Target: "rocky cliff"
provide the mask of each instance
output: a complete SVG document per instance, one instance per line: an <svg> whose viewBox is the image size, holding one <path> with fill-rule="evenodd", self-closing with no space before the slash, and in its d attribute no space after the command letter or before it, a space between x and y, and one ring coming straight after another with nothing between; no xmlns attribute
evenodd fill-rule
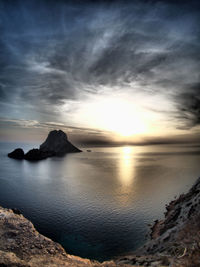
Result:
<svg viewBox="0 0 200 267"><path fill-rule="evenodd" d="M0 208L0 266L30 266L34 267L43 266L98 266L110 267L119 266L164 266L195 267L200 266L200 177L187 194L181 195L178 199L174 200L167 205L164 219L155 222L151 229L150 240L146 243L144 247L124 257L120 257L111 261L101 263L78 257L67 254L62 247L58 244L38 233L32 224L21 215L19 211Z"/></svg>
<svg viewBox="0 0 200 267"><path fill-rule="evenodd" d="M191 267L195 267L200 266L200 177L196 182L189 191L188 193L180 195L179 198L172 201L166 206L166 210L164 219L155 221L151 228L150 235L150 240L140 249L134 253L138 256L140 255L144 257L146 255L147 259L152 255L163 258L165 265L176 266L185 267L183 266ZM135 262L135 255L130 255L122 259L124 263L128 263Z"/></svg>
<svg viewBox="0 0 200 267"><path fill-rule="evenodd" d="M166 206L165 219L158 221L156 221L152 227L151 238L151 242L147 243L144 250L148 253L152 253L156 254L163 253L172 257L174 257L175 261L174 266L176 266L175 263L179 266L196 266L194 267L200 266L200 178L199 178L188 193L180 195L178 199L172 201Z"/></svg>

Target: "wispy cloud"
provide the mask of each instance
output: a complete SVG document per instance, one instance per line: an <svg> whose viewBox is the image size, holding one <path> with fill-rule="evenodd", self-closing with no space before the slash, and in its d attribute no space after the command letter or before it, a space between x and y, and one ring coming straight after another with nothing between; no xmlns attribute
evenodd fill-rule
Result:
<svg viewBox="0 0 200 267"><path fill-rule="evenodd" d="M123 1L104 1L98 2L82 1L7 1L2 0L0 4L0 29L1 33L0 46L0 108L3 118L11 118L24 119L17 125L24 126L35 121L31 127L50 127L49 123L41 125L38 121L55 121L54 127L66 124L74 126L77 124L71 118L78 110L80 102L86 105L91 96L113 95L124 93L131 96L140 95L143 100L141 105L146 106L146 112L156 106L157 110L165 115L167 122L172 121L176 128L187 130L200 124L200 102L199 87L200 79L199 75L200 63L200 36L199 32L200 20L199 1L128 1L124 5ZM164 102L148 104L154 96L161 96ZM171 108L162 112L164 106L170 106L165 103L170 103Z"/></svg>

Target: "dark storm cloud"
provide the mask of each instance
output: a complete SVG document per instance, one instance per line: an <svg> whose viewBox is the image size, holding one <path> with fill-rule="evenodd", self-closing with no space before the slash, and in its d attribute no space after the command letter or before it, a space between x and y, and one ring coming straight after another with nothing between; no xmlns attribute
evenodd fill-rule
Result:
<svg viewBox="0 0 200 267"><path fill-rule="evenodd" d="M172 99L179 114L169 113L173 120L181 121L181 127L192 127L200 124L199 115L199 87L188 86L188 84L199 84L200 56L200 16L199 1L126 1L126 4L120 1L6 1L0 0L0 89L1 113L6 116L8 111L14 114L18 111L19 115L31 118L33 110L36 118L49 119L57 117L59 122L57 107L69 101L85 101L88 95L101 93L101 85L105 86L106 90L114 94L118 90L127 90L133 94L138 91L148 94L161 94Z"/></svg>
<svg viewBox="0 0 200 267"><path fill-rule="evenodd" d="M183 130L185 128L190 128L200 124L200 82L192 85L188 85L188 87L186 91L180 95L180 102L178 107L180 112L178 118L183 119L186 123L182 126Z"/></svg>

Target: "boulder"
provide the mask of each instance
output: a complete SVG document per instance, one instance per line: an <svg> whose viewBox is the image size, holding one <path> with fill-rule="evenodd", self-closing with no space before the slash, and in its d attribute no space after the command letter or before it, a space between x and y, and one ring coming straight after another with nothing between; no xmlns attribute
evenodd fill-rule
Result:
<svg viewBox="0 0 200 267"><path fill-rule="evenodd" d="M10 153L9 152L8 157L16 159L24 159L24 151L20 148L18 148L16 149Z"/></svg>
<svg viewBox="0 0 200 267"><path fill-rule="evenodd" d="M44 153L51 153L57 156L61 156L67 153L81 152L81 150L80 150L72 144L69 141L66 134L62 131L60 130L54 130L49 133L47 138L44 143L40 145L40 151Z"/></svg>

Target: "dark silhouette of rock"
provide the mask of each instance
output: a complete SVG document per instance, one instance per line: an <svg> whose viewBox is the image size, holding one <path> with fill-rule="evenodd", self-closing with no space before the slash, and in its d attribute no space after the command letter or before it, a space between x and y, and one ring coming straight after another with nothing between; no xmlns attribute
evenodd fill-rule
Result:
<svg viewBox="0 0 200 267"><path fill-rule="evenodd" d="M83 152L69 142L67 136L63 131L59 130L54 130L49 133L47 138L43 144L41 144L39 149L33 149L29 150L24 156L24 151L21 149L17 149L12 152L8 154L9 157L17 159L25 159L31 161L35 161L45 159L49 157L56 156L62 156L68 153Z"/></svg>
<svg viewBox="0 0 200 267"><path fill-rule="evenodd" d="M24 151L20 148L18 148L16 149L10 153L9 152L8 157L16 159L24 159Z"/></svg>
<svg viewBox="0 0 200 267"><path fill-rule="evenodd" d="M57 156L61 156L67 153L81 152L81 150L80 150L69 142L67 136L63 131L59 130L54 130L49 133L47 138L44 143L40 146L40 151L47 153L49 153Z"/></svg>
<svg viewBox="0 0 200 267"><path fill-rule="evenodd" d="M55 155L55 153L51 152L43 152L39 149L32 149L30 150L26 153L24 157L26 160L33 161L41 160L46 158L51 157Z"/></svg>

